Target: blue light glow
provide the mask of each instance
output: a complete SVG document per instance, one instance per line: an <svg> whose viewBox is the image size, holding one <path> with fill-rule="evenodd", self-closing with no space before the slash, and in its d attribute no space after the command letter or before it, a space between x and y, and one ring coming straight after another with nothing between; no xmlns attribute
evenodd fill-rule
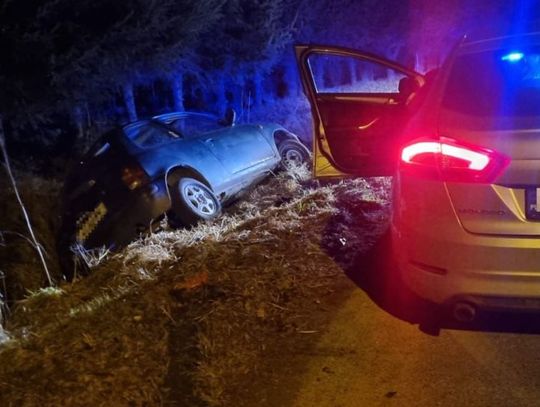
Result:
<svg viewBox="0 0 540 407"><path fill-rule="evenodd" d="M525 55L521 52L512 52L510 53L505 55L500 59L503 61L505 61L512 62L512 63L521 61L524 57Z"/></svg>

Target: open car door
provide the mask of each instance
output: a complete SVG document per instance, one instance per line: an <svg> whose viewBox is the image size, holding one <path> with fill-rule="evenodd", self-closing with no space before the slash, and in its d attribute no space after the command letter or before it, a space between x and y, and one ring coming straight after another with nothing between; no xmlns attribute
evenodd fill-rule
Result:
<svg viewBox="0 0 540 407"><path fill-rule="evenodd" d="M399 145L398 138L411 113L407 105L417 90L423 86L425 81L423 76L398 64L375 55L345 48L314 45L295 45L295 51L304 90L310 102L314 122L313 165L315 177L331 177L348 175L365 176L392 175L395 169Z"/></svg>

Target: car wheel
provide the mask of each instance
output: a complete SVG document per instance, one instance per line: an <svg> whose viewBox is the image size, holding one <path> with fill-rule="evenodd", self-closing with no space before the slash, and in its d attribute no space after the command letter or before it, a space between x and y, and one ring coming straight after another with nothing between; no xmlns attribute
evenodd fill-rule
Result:
<svg viewBox="0 0 540 407"><path fill-rule="evenodd" d="M309 161L309 155L305 147L300 143L296 141L292 140L285 140L278 146L278 150L281 157L282 167L286 169L291 167L298 166Z"/></svg>
<svg viewBox="0 0 540 407"><path fill-rule="evenodd" d="M191 226L202 220L207 220L212 219L219 215L221 208L220 202L210 188L201 182L192 178L181 178L176 185L173 198L173 216L185 226Z"/></svg>

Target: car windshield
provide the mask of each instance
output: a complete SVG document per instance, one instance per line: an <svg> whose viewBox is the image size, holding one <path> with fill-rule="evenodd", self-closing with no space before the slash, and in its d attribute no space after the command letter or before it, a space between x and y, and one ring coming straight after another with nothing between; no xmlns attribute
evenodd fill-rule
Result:
<svg viewBox="0 0 540 407"><path fill-rule="evenodd" d="M448 82L443 101L443 107L452 112L488 119L504 119L511 120L533 116L539 116L540 96L540 49L524 50L517 50L511 49L469 54L458 57L449 76Z"/></svg>
<svg viewBox="0 0 540 407"><path fill-rule="evenodd" d="M171 132L157 124L150 121L143 121L126 125L123 129L127 137L137 146L141 148L148 148L153 147L170 142L178 137L172 132Z"/></svg>

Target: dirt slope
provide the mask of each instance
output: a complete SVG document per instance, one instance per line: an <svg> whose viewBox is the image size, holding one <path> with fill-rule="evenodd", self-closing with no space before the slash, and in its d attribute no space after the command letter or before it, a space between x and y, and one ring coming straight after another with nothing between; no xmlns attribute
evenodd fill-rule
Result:
<svg viewBox="0 0 540 407"><path fill-rule="evenodd" d="M337 224L362 218L342 210L339 216L346 216L329 228L329 221L336 218L336 196L348 197L350 211L363 211L357 204L380 207L386 204L386 181L376 180L371 185L362 180L322 186L307 180L304 172L279 175L269 180L223 218L188 231L165 231L133 244L122 253L109 257L96 268L88 278L54 288L39 291L17 305L7 327L11 339L0 347L0 405L54 406L63 405L229 405L240 398L246 400L245 390L271 369L272 355L288 344L316 334L318 319L323 318L328 301L333 301L348 290L336 258L346 261L355 237ZM372 218L373 225L384 222ZM344 256L329 255L341 251Z"/></svg>

